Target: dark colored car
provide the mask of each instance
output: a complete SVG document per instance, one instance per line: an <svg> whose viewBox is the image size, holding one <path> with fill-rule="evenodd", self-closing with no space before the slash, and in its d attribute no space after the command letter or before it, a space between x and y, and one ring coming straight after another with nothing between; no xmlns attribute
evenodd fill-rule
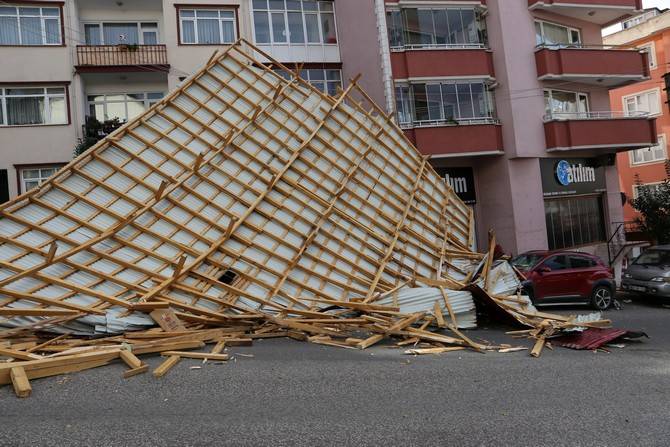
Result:
<svg viewBox="0 0 670 447"><path fill-rule="evenodd" d="M612 270L606 266L600 258L584 253L568 251L531 251L522 254L513 259L512 264L527 278L523 283L524 292L528 294L535 304L590 304L598 310L605 310L613 304L616 289Z"/></svg>
<svg viewBox="0 0 670 447"><path fill-rule="evenodd" d="M623 274L622 285L623 290L649 296L653 296L665 298L670 298L670 245L663 245L650 248L645 251L633 261Z"/></svg>

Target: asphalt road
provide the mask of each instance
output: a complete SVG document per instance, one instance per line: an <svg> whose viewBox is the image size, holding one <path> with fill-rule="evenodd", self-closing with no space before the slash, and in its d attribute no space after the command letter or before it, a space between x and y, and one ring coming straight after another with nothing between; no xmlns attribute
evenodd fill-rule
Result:
<svg viewBox="0 0 670 447"><path fill-rule="evenodd" d="M670 308L647 303L632 303L621 310L606 313L619 327L645 330L652 338L605 354L557 348L544 351L540 359L530 358L527 352L502 354L496 353L453 352L437 356L410 357L383 345L363 351L334 348L286 340L258 340L253 347L230 349L236 358L224 364L202 364L195 360L184 360L160 380L147 373L124 381L121 363L76 374L33 381L33 397L17 400L10 386L0 388L0 445L106 446L177 445L319 446L324 445L388 446L479 445L508 446L670 446ZM474 338L531 345L529 341L514 341L504 334L504 328L489 328L468 332ZM155 367L161 360L155 356L147 361ZM589 310L572 308L571 313Z"/></svg>

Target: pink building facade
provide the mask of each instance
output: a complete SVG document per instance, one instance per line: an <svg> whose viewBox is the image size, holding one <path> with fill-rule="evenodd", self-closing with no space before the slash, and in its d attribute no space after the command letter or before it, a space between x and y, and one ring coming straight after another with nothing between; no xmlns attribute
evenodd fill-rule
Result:
<svg viewBox="0 0 670 447"><path fill-rule="evenodd" d="M607 261L607 241L624 217L615 161L617 152L648 146L656 142L655 121L644 114L629 116L610 104L609 89L648 79L647 55L640 51L604 47L600 31L604 25L636 13L642 8L638 0L529 1L523 0L453 1L422 1L388 0L384 1L388 49L380 48L380 53L389 55L382 63L393 87L393 106L400 126L423 153L431 155L431 162L475 210L479 246L483 249L489 229L494 229L504 250L516 254L527 250L573 248L598 254Z"/></svg>

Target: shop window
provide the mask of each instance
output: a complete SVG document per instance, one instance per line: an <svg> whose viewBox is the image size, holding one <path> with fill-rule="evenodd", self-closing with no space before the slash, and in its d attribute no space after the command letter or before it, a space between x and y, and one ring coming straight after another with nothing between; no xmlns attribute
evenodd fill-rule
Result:
<svg viewBox="0 0 670 447"><path fill-rule="evenodd" d="M63 40L61 23L62 19L59 7L52 7L12 6L4 2L0 2L0 45L38 46L43 45L61 45Z"/></svg>
<svg viewBox="0 0 670 447"><path fill-rule="evenodd" d="M47 166L24 168L18 170L20 186L21 188L20 193L24 193L43 184L45 181L57 172L61 165L47 165Z"/></svg>
<svg viewBox="0 0 670 447"><path fill-rule="evenodd" d="M654 146L630 151L630 161L631 165L651 163L667 160L667 153L666 140L665 135L658 135L658 144Z"/></svg>
<svg viewBox="0 0 670 447"><path fill-rule="evenodd" d="M550 249L560 249L596 243L605 241L604 215L601 196L584 196L559 199L545 200L545 217Z"/></svg>
<svg viewBox="0 0 670 447"><path fill-rule="evenodd" d="M37 87L32 86L20 86L4 88L0 88L0 125L11 126L58 124L66 124L68 120L66 93L66 87Z"/></svg>
<svg viewBox="0 0 670 447"><path fill-rule="evenodd" d="M284 44L288 45L323 44L337 44L337 36L333 1L299 0L252 0L255 43L260 44Z"/></svg>
<svg viewBox="0 0 670 447"><path fill-rule="evenodd" d="M230 8L184 9L178 8L179 20L180 44L203 45L230 44L235 43L236 37L236 12Z"/></svg>

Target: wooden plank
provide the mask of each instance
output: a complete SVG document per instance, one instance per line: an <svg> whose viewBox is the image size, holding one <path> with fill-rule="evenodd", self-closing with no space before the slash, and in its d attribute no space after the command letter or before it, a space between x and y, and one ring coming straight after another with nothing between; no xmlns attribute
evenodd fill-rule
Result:
<svg viewBox="0 0 670 447"><path fill-rule="evenodd" d="M120 358L132 369L136 369L141 367L142 363L139 358L138 358L130 351L126 350L122 350L120 353Z"/></svg>
<svg viewBox="0 0 670 447"><path fill-rule="evenodd" d="M184 325L172 309L159 308L153 311L149 314L154 321L165 331L167 332L186 331L186 327Z"/></svg>
<svg viewBox="0 0 670 447"><path fill-rule="evenodd" d="M5 348L0 348L0 356L4 356L9 357L20 360L39 360L43 358L41 356L21 351L15 349Z"/></svg>
<svg viewBox="0 0 670 447"><path fill-rule="evenodd" d="M403 354L412 355L438 354L449 352L465 350L467 348L461 347L437 347L433 348L418 348L405 350Z"/></svg>
<svg viewBox="0 0 670 447"><path fill-rule="evenodd" d="M142 365L136 368L130 369L125 371L123 375L124 378L128 378L147 372L149 368L149 364L142 364Z"/></svg>
<svg viewBox="0 0 670 447"><path fill-rule="evenodd" d="M440 301L435 301L434 306L434 314L436 318L438 326L438 327L442 328L446 327L446 325L439 302Z"/></svg>
<svg viewBox="0 0 670 447"><path fill-rule="evenodd" d="M225 361L229 359L229 354L216 354L204 352L173 351L172 351L161 352L161 356L178 356L182 358L201 359L211 360L216 361Z"/></svg>
<svg viewBox="0 0 670 447"><path fill-rule="evenodd" d="M157 378L163 377L168 371L178 363L181 359L180 355L172 355L160 364L153 372L153 376Z"/></svg>
<svg viewBox="0 0 670 447"><path fill-rule="evenodd" d="M536 358L540 357L542 352L543 348L545 345L546 340L544 336L539 336L541 337L538 337L534 346L530 353L530 356L532 356Z"/></svg>
<svg viewBox="0 0 670 447"><path fill-rule="evenodd" d="M22 398L26 398L31 395L32 389L29 380L23 367L19 366L11 368L10 373L12 384L17 397Z"/></svg>

